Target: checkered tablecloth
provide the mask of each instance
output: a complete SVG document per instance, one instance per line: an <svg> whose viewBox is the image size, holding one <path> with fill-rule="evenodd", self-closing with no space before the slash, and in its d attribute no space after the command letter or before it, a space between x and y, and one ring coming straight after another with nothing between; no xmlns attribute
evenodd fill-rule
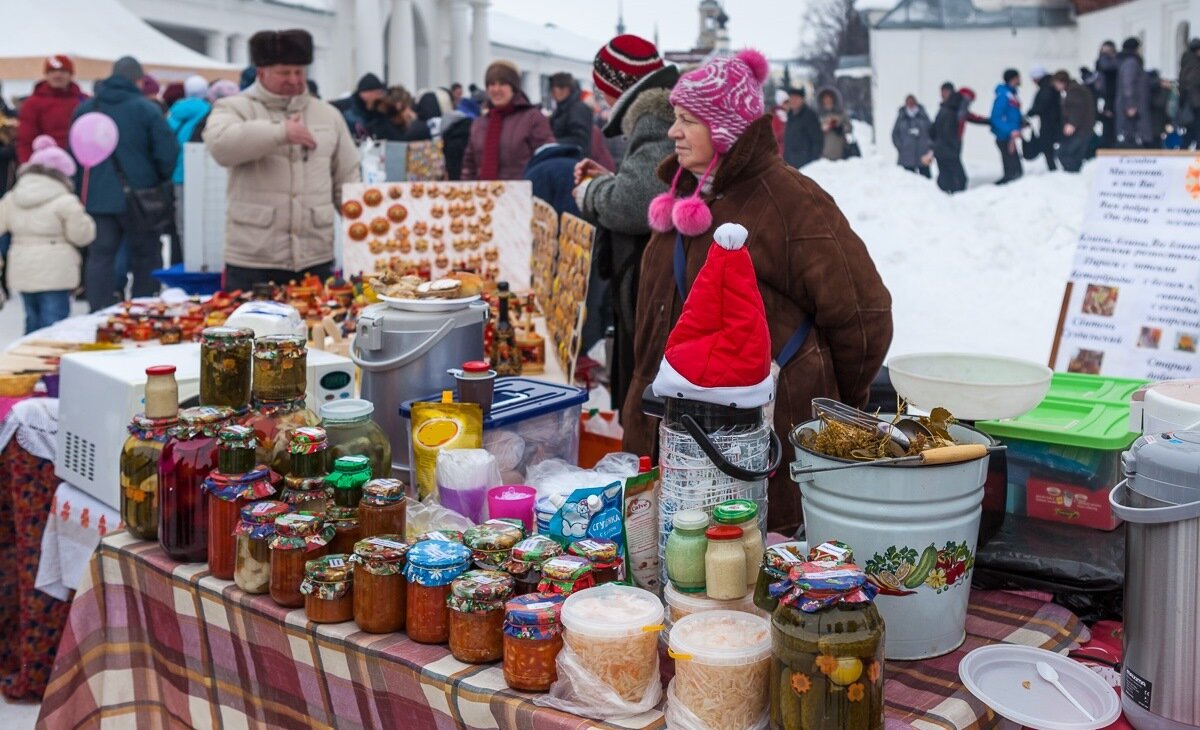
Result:
<svg viewBox="0 0 1200 730"><path fill-rule="evenodd" d="M103 539L77 593L44 699L38 727L51 729L99 726L101 718L121 727L301 727L445 729L582 730L586 728L663 728L662 716L657 711L623 723L594 722L534 705L529 696L505 689L500 666L468 666L455 661L444 647L416 645L402 635L372 635L358 632L352 623L320 626L306 622L303 611L278 608L267 596L250 596L208 574L202 565L176 565L154 543L140 542L123 533ZM977 592L973 595L966 646L951 655L930 661L891 664L885 691L890 728L991 728L998 721L957 682L956 667L965 652L985 643L1007 641L1061 650L1074 646L1086 631L1070 612L1028 595Z"/></svg>

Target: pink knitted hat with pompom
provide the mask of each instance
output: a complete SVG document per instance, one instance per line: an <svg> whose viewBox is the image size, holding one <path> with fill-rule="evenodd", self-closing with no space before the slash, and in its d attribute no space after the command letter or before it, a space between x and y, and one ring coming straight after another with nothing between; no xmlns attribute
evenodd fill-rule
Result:
<svg viewBox="0 0 1200 730"><path fill-rule="evenodd" d="M58 171L69 179L74 176L76 171L76 163L69 153L59 147L53 137L46 135L40 135L33 140L32 147L33 151L26 165L37 165Z"/></svg>
<svg viewBox="0 0 1200 730"><path fill-rule="evenodd" d="M731 57L717 57L699 68L681 76L670 95L670 102L687 110L709 128L716 154L692 196L677 201L675 194L682 167L676 174L669 192L657 196L651 203L648 213L649 224L655 231L666 232L674 228L684 235L695 236L704 233L712 224L712 213L700 197L705 182L720 156L728 151L752 123L761 117L765 110L762 86L769 73L768 63L762 54L752 49L746 49Z"/></svg>

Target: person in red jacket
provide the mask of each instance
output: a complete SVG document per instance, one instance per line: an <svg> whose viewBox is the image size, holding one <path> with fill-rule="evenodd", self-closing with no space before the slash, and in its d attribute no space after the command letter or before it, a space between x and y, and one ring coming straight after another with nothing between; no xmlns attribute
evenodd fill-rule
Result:
<svg viewBox="0 0 1200 730"><path fill-rule="evenodd" d="M70 58L64 54L47 57L43 66L44 80L37 83L31 96L20 105L17 138L17 152L19 165L27 162L33 151L32 145L35 138L43 134L51 136L60 148L68 149L68 133L76 107L88 98L73 81L74 66Z"/></svg>

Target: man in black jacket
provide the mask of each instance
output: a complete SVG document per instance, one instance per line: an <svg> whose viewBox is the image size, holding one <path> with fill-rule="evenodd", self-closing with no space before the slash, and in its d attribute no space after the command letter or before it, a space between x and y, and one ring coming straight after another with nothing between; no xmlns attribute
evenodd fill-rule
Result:
<svg viewBox="0 0 1200 730"><path fill-rule="evenodd" d="M1038 66L1032 70L1030 76L1038 88L1033 102L1026 117L1038 117L1040 121L1039 134L1040 152L1044 153L1049 171L1056 171L1056 144L1060 141L1062 126L1062 104L1061 95L1056 89L1051 78L1043 67Z"/></svg>
<svg viewBox="0 0 1200 730"><path fill-rule="evenodd" d="M550 76L550 92L556 103L550 122L556 141L560 144L577 146L585 158L591 154L594 115L592 109L582 101L579 87L574 78L568 72L561 72Z"/></svg>
<svg viewBox="0 0 1200 730"><path fill-rule="evenodd" d="M1102 43L1095 67L1095 72L1088 81L1097 102L1103 101L1103 108L1097 108L1102 125L1100 148L1112 148L1116 146L1115 103L1117 88L1117 80L1120 63L1115 42L1109 40Z"/></svg>
<svg viewBox="0 0 1200 730"><path fill-rule="evenodd" d="M962 129L961 118L966 99L950 82L942 84L941 90L942 102L933 122L930 134L933 144L932 149L938 168L937 184L940 189L951 194L965 190L967 185L967 176L961 160L962 140Z"/></svg>
<svg viewBox="0 0 1200 730"><path fill-rule="evenodd" d="M788 165L801 168L820 157L824 141L824 135L817 114L806 104L806 91L802 88L788 88L787 117L784 134L784 158Z"/></svg>
<svg viewBox="0 0 1200 730"><path fill-rule="evenodd" d="M386 127L387 120L384 114L378 109L387 92L387 86L374 73L366 73L359 80L354 94L344 99L337 100L332 103L343 115L352 135L357 142L368 138L387 139Z"/></svg>
<svg viewBox="0 0 1200 730"><path fill-rule="evenodd" d="M1094 98L1089 90L1071 78L1066 69L1054 73L1053 82L1057 92L1065 94L1062 104L1063 118L1062 137L1059 150L1059 157L1065 172L1078 173L1093 139L1096 114Z"/></svg>
<svg viewBox="0 0 1200 730"><path fill-rule="evenodd" d="M1181 58L1178 80L1179 84L1181 126L1186 129L1182 144L1182 149L1191 149L1200 139L1200 38L1192 38Z"/></svg>

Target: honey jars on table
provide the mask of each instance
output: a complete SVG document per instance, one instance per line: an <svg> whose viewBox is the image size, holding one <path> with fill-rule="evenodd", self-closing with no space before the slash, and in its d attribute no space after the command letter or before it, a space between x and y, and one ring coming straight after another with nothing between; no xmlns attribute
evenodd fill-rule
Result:
<svg viewBox="0 0 1200 730"><path fill-rule="evenodd" d="M225 580L234 579L236 556L236 529L241 519L241 508L249 503L273 495L275 490L271 483L269 469L264 465L255 465L256 443L251 429L237 425L225 425L218 434L218 466L202 484L208 498L208 557L209 569L213 576Z"/></svg>
<svg viewBox="0 0 1200 730"><path fill-rule="evenodd" d="M515 594L523 595L537 592L538 586L542 576L541 567L544 562L563 553L562 545L543 534L536 534L522 540L513 546L509 557L501 567L515 578Z"/></svg>
<svg viewBox="0 0 1200 730"><path fill-rule="evenodd" d="M454 580L451 585L451 594L448 600L449 614L449 645L451 653L457 660L466 663L486 663L503 659L503 628L505 620L505 603L513 594L513 579L505 573L493 570L469 570Z"/></svg>
<svg viewBox="0 0 1200 730"><path fill-rule="evenodd" d="M482 570L498 570L508 558L514 545L524 538L524 529L519 520L492 519L482 524L471 527L463 532L463 543L473 551L473 561L475 566Z"/></svg>
<svg viewBox="0 0 1200 730"><path fill-rule="evenodd" d="M279 499L289 504L298 512L309 512L323 515L333 494L332 488L327 485L324 471L327 442L325 431L319 427L299 427L292 431L289 450L291 462L290 468L284 479L284 486Z"/></svg>
<svg viewBox="0 0 1200 730"><path fill-rule="evenodd" d="M236 552L234 582L243 591L253 594L263 594L269 592L270 580L271 551L269 547L270 540L275 534L275 518L292 511L289 505L279 501L264 500L244 506L241 511L241 520L235 530L236 540Z"/></svg>
<svg viewBox="0 0 1200 730"><path fill-rule="evenodd" d="M451 582L468 569L472 554L470 550L461 544L438 540L426 540L413 545L408 552L405 573L408 583L406 598L406 630L410 639L418 643L433 644L443 644L449 640L449 609L446 602L451 592Z"/></svg>
<svg viewBox="0 0 1200 730"><path fill-rule="evenodd" d="M254 333L252 329L221 326L203 329L201 336L200 403L204 405L225 406L240 410L246 408L250 401Z"/></svg>
<svg viewBox="0 0 1200 730"><path fill-rule="evenodd" d="M541 567L542 577L538 587L540 593L558 593L568 597L578 591L593 587L595 583L591 563L588 559L573 555L562 555L550 559L544 562Z"/></svg>
<svg viewBox="0 0 1200 730"><path fill-rule="evenodd" d="M326 555L328 551L328 542L333 536L333 528L325 526L321 516L310 514L288 513L277 518L275 524L275 534L270 540L269 546L271 551L270 586L269 590L272 600L284 607L297 608L304 605L304 597L299 590L306 575L305 570L307 561Z"/></svg>
<svg viewBox="0 0 1200 730"><path fill-rule="evenodd" d="M350 559L355 565L354 598L354 621L362 631L370 633L387 633L405 629L407 607L406 598L408 582L404 574L406 557L410 547L401 535L380 535L363 539L356 543Z"/></svg>
<svg viewBox="0 0 1200 730"><path fill-rule="evenodd" d="M503 671L506 684L512 689L530 692L546 692L557 678L556 659L563 646L561 612L565 597L559 594L530 593L506 601L503 646Z"/></svg>
<svg viewBox="0 0 1200 730"><path fill-rule="evenodd" d="M317 623L340 623L353 619L353 598L354 564L349 561L346 554L330 554L305 562L305 577L299 590L305 598L305 612L308 620Z"/></svg>
<svg viewBox="0 0 1200 730"><path fill-rule="evenodd" d="M230 408L203 406L181 410L178 424L170 433L170 438L164 447L159 465L159 506L158 537L160 545L168 556L180 562L203 562L207 559L208 525L207 497L202 489L202 484L217 466L217 433L233 414Z"/></svg>
<svg viewBox="0 0 1200 730"><path fill-rule="evenodd" d="M403 482L388 478L372 479L363 486L363 495L359 505L359 523L361 534L364 538L384 534L406 535L406 488Z"/></svg>
<svg viewBox="0 0 1200 730"><path fill-rule="evenodd" d="M146 410L150 415L140 414L132 419L128 427L129 435L123 446L120 459L121 517L130 533L141 540L156 540L158 526L159 466L163 449L169 437L169 432L178 422L178 387L175 381L175 367L170 365L147 367Z"/></svg>
<svg viewBox="0 0 1200 730"><path fill-rule="evenodd" d="M615 541L603 538L593 538L589 537L577 541L571 544L568 549L568 554L585 558L590 562L595 586L620 580L622 560L619 556L618 546Z"/></svg>

